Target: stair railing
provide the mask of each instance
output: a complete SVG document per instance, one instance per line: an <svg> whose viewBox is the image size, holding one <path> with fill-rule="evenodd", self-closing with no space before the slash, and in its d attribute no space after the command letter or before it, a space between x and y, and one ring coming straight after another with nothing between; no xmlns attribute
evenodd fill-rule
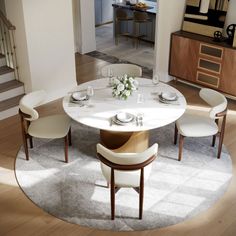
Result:
<svg viewBox="0 0 236 236"><path fill-rule="evenodd" d="M15 33L16 27L13 25L11 23L6 17L0 9L0 53L4 55L6 58L6 60L7 66L13 69L14 69L15 79L18 80L19 80L19 73L17 59L16 51L15 38Z"/></svg>

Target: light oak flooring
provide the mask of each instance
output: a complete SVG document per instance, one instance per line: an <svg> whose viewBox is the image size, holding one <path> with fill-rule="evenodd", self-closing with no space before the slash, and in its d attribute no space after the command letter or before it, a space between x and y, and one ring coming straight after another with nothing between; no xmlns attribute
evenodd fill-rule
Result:
<svg viewBox="0 0 236 236"><path fill-rule="evenodd" d="M174 226L158 230L138 232L123 233L103 231L87 228L65 222L50 215L39 208L25 196L17 184L14 173L14 163L16 155L21 144L21 135L19 122L19 118L15 116L0 122L0 235L15 235L19 236L38 235L87 235L106 236L110 235L165 236L184 236L188 235L193 236L236 236L236 102L231 101L229 105L230 110L228 116L225 140L224 142L228 149L232 157L234 174L228 190L224 196L212 207L206 212L190 220ZM87 56L76 55L77 73L79 83L94 79L100 67L107 63ZM198 90L189 86L178 83L177 84L171 83L172 85L177 87L185 96L191 108L199 109L200 111L205 109L205 105L198 97ZM40 114L44 115L63 112L61 100L39 107Z"/></svg>

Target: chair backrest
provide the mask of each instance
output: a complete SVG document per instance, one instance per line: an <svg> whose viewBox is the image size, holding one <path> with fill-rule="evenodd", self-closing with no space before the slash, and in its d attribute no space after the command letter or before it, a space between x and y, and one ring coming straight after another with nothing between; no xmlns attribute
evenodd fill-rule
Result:
<svg viewBox="0 0 236 236"><path fill-rule="evenodd" d="M149 20L149 18L147 12L134 11L133 15L134 13L134 21L140 22L144 22Z"/></svg>
<svg viewBox="0 0 236 236"><path fill-rule="evenodd" d="M103 77L108 77L109 75L109 70L111 69L113 72L113 76L123 76L125 74L129 75L127 76L137 77L141 77L142 75L142 68L139 66L131 64L111 64L106 66L105 66L101 69L101 73Z"/></svg>
<svg viewBox="0 0 236 236"><path fill-rule="evenodd" d="M227 108L227 104L228 104L227 100L224 95L216 91L211 89L210 89L205 88L201 89L199 94L202 99L211 106L210 115L211 118L213 119L217 118L216 116L217 114L222 112L226 110Z"/></svg>
<svg viewBox="0 0 236 236"><path fill-rule="evenodd" d="M125 11L125 10L121 8L117 8L116 13L116 19L119 20L125 20L127 17L127 11Z"/></svg>
<svg viewBox="0 0 236 236"><path fill-rule="evenodd" d="M141 164L143 164L143 168L145 166L145 162L147 162L150 158L154 157L153 160L154 160L157 154L158 148L158 144L154 144L149 148L143 152L141 153L116 153L108 149L102 145L101 144L97 144L97 153L99 154L108 161L112 166L113 163L115 167L115 165L126 166L134 166ZM130 171L133 168L127 169L128 170ZM134 168L135 171L135 166ZM139 169L141 168L136 168Z"/></svg>
<svg viewBox="0 0 236 236"><path fill-rule="evenodd" d="M23 112L25 114L31 116L28 118L24 118L27 120L32 121L38 119L39 116L37 111L34 108L39 105L44 101L46 95L45 91L41 90L37 91L35 91L28 94L23 97L20 101L19 107L22 113Z"/></svg>

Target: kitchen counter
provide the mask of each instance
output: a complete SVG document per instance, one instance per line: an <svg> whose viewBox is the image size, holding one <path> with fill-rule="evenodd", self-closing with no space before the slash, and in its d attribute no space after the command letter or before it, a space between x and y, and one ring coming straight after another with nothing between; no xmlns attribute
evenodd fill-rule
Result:
<svg viewBox="0 0 236 236"><path fill-rule="evenodd" d="M157 2L146 1L142 1L142 2L147 4L148 8L146 9L136 8L135 6L131 5L126 5L126 3L125 2L121 3L116 3L112 4L113 7L117 7L126 9L131 10L142 11L146 11L147 13L154 14L156 15L157 11Z"/></svg>
<svg viewBox="0 0 236 236"><path fill-rule="evenodd" d="M114 20L113 18L114 26L114 37L118 34L123 35L129 37L134 37L137 27L139 30L139 35L143 35L138 39L154 43L155 41L155 35L157 7L157 2L149 1L139 1L145 3L149 7L146 9L137 8L133 5L126 5L125 1L121 2L123 3L117 2L112 4L113 8L113 13ZM149 20L147 24L143 23L134 25L133 21L116 23L116 12L118 8L122 8L127 12L127 16L132 18L133 17L133 13L134 11L138 11L147 12Z"/></svg>

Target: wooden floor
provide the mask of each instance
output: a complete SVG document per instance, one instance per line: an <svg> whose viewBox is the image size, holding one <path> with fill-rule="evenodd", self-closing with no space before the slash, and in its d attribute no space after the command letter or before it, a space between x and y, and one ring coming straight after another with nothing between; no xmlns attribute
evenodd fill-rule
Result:
<svg viewBox="0 0 236 236"><path fill-rule="evenodd" d="M0 122L0 235L15 235L19 236L36 235L92 235L101 236L120 235L171 236L184 236L188 235L195 236L235 236L236 234L236 102L231 102L226 131L225 143L232 157L234 175L226 194L212 207L206 212L192 219L176 225L158 230L128 233L121 233L95 230L68 223L54 217L48 214L39 208L25 196L17 184L14 173L14 164L15 158L21 144L21 135L18 117L13 117ZM94 79L100 67L108 63L86 56L76 55L78 81L82 82ZM190 107L201 110L204 109L204 105L198 97L198 90L179 83L175 85L186 97ZM41 107L39 110L41 115L63 112L60 100Z"/></svg>

